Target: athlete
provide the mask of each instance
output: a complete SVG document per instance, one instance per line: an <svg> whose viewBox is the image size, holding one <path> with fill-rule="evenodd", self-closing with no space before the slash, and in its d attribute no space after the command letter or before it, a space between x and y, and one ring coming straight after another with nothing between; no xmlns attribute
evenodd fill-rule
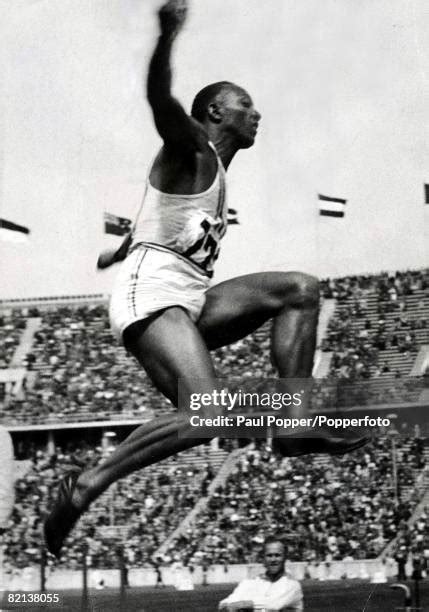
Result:
<svg viewBox="0 0 429 612"><path fill-rule="evenodd" d="M261 117L248 93L237 85L224 81L207 86L195 96L190 117L172 95L170 59L174 42L185 21L187 6L186 0L168 0L159 11L160 34L150 63L147 84L147 97L163 144L149 172L145 196L132 233L117 254L107 257L100 267L124 258L112 296L110 310L112 328L139 362L157 387L174 405L178 406L178 379L186 394L210 392L216 387L214 368L209 350L236 342L272 318L272 359L281 378L307 378L311 376L316 339L319 298L317 279L304 274L275 272L251 274L210 286L213 267L219 252L219 243L226 230L227 216L225 173L237 152L253 145ZM202 442L193 438L188 420L174 414L160 417L134 431L108 458L93 469L67 475L61 484L58 499L45 523L45 535L48 549L58 556L66 537L79 517L97 497L115 481L135 471ZM357 437L341 438L325 432L315 437L307 430L297 435L275 439L275 448L284 455L297 455L315 452L342 454L362 445L366 440Z"/></svg>

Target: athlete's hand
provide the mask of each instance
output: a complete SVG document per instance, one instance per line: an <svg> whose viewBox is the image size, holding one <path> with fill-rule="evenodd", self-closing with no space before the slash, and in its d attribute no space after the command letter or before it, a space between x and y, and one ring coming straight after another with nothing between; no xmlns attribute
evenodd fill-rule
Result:
<svg viewBox="0 0 429 612"><path fill-rule="evenodd" d="M158 14L159 16L160 26L162 34L169 36L176 36L182 28L185 22L188 8L187 4L187 0L168 0L161 8Z"/></svg>
<svg viewBox="0 0 429 612"><path fill-rule="evenodd" d="M116 263L116 257L117 249L109 249L102 252L99 256L97 262L97 269L102 270L107 268Z"/></svg>
<svg viewBox="0 0 429 612"><path fill-rule="evenodd" d="M130 231L124 238L122 243L119 248L113 249L108 249L103 251L99 256L97 262L97 269L102 270L107 268L116 263L123 261L127 255L132 242L132 232Z"/></svg>

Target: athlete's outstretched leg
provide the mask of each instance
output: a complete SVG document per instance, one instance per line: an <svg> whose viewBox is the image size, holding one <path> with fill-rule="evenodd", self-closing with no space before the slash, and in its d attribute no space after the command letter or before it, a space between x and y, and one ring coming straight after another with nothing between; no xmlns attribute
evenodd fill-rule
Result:
<svg viewBox="0 0 429 612"><path fill-rule="evenodd" d="M166 415L138 428L123 441L109 457L91 470L85 471L60 489L59 500L45 523L45 534L49 550L58 555L65 539L80 515L88 505L115 481L137 470L181 451L203 443L203 439L189 437L192 432L188 421L177 415ZM178 382L179 378L185 394L211 392L215 386L215 373L209 352L198 330L183 309L175 307L166 310L149 320L138 323L129 328L124 338L128 349L136 356L160 391L177 406L178 400Z"/></svg>
<svg viewBox="0 0 429 612"><path fill-rule="evenodd" d="M82 512L86 510L90 503L100 495L114 482L131 473L182 451L204 443L205 439L191 437L190 425L188 420L174 414L164 417L156 418L149 424L140 426L117 447L113 453L94 468L83 472L77 480L72 499L73 504Z"/></svg>

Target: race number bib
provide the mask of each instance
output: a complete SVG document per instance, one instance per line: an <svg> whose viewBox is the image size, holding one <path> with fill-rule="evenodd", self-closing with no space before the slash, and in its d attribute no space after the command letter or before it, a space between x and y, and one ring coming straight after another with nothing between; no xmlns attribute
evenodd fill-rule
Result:
<svg viewBox="0 0 429 612"><path fill-rule="evenodd" d="M182 250L182 254L196 263L210 274L212 272L214 264L219 254L220 246L220 241L226 230L226 226L222 218L218 217L215 219L203 211L199 211L189 222L180 238L180 245Z"/></svg>

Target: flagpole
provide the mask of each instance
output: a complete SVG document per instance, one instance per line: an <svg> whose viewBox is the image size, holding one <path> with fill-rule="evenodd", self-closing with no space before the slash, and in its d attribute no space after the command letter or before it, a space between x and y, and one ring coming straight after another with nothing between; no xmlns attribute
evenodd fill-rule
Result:
<svg viewBox="0 0 429 612"><path fill-rule="evenodd" d="M324 269L324 259L322 262L321 241L321 217L319 207L316 208L315 215L315 227L316 241L315 239L316 245L316 256L319 263L318 277L322 278L326 275ZM318 199L318 195L316 192L316 202Z"/></svg>
<svg viewBox="0 0 429 612"><path fill-rule="evenodd" d="M425 183L424 186L424 201L423 224L424 228L423 235L425 240L426 248L425 246L426 251L428 250L429 232L429 184ZM425 255L427 254L425 251Z"/></svg>

